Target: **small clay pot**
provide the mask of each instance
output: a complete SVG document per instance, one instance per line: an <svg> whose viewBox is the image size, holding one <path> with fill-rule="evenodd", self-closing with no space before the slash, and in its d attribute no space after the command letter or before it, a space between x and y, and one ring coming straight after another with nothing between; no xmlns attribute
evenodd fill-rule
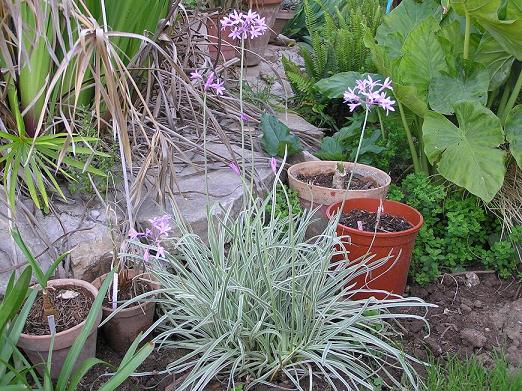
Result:
<svg viewBox="0 0 522 391"><path fill-rule="evenodd" d="M343 212L346 213L354 209L359 209L373 213L377 212L380 205L384 206L384 213L394 216L402 217L411 224L412 228L398 232L378 233L362 231L339 224L337 226L337 235L343 238L343 245L347 252L347 263L361 262L361 257L376 254L367 264L369 267L367 272L361 274L348 284L355 284L354 289L382 290L395 295L403 295L406 285L412 253L414 248L417 234L424 222L423 217L417 210L405 204L396 201L364 198L366 199L351 199L344 202ZM389 294L374 292L360 292L351 297L356 300L366 299L372 296L380 300L388 298ZM330 219L334 217L341 206L341 201L330 206L327 210L327 217ZM390 259L383 264L371 270L371 264L391 255ZM334 261L340 261L337 257Z"/></svg>
<svg viewBox="0 0 522 391"><path fill-rule="evenodd" d="M220 19L224 16L220 15L213 15L208 17L206 25L208 39L210 42L208 49L211 60L214 61L221 62L230 60L239 56L239 51L237 48L238 42L228 36L231 32L230 28L221 29Z"/></svg>
<svg viewBox="0 0 522 391"><path fill-rule="evenodd" d="M51 335L31 335L22 333L16 345L23 350L28 357L30 362L35 365L39 373L42 374L48 357L51 340ZM66 357L71 347L84 328L85 321L67 330L57 333L54 338L54 345L52 355L51 378L57 379L64 363ZM96 351L97 329L101 321L102 315L100 311L91 331L77 360L74 366L73 372L84 360L95 357ZM86 290L92 294L95 299L98 293L98 289L88 282L74 279L56 279L48 281L48 287L54 287L56 288L70 286L80 287Z"/></svg>
<svg viewBox="0 0 522 391"><path fill-rule="evenodd" d="M295 16L296 12L295 10L279 10L276 16L276 17L272 30L271 34L271 38L272 40L276 38L279 34L281 34L285 26L288 22L290 20Z"/></svg>
<svg viewBox="0 0 522 391"><path fill-rule="evenodd" d="M307 161L290 166L288 170L288 179L290 188L296 191L300 200L302 207L307 209L320 208L318 215L318 220L313 223L311 235L316 235L321 233L325 228L328 221L325 217L328 206L344 199L359 198L378 198L385 199L391 182L390 176L383 171L373 167L359 163L355 164L351 162L343 162L347 173L353 169L355 174L371 178L377 183L377 187L371 189L361 190L348 190L330 188L308 184L296 178L300 175L316 175L322 173L334 173L339 162L335 161Z"/></svg>
<svg viewBox="0 0 522 391"><path fill-rule="evenodd" d="M119 310L116 313L109 321L102 326L102 331L107 342L114 351L121 354L126 352L139 334L147 329L152 325L155 312L155 303L148 301L136 305ZM128 275L130 279L141 278L147 281L152 291L159 288L159 284L148 282L153 279L151 275L141 273L133 269L128 269ZM112 313L116 311L111 308L103 306L103 319L107 318ZM98 288L106 278L106 274L99 277L91 283Z"/></svg>
<svg viewBox="0 0 522 391"><path fill-rule="evenodd" d="M245 43L245 47L247 50L245 54L245 66L255 66L259 64L264 56L266 50L271 36L270 30L274 25L282 0L244 0L243 3L254 11L258 12L260 16L265 18L265 22L269 29L265 34L254 39L248 39Z"/></svg>

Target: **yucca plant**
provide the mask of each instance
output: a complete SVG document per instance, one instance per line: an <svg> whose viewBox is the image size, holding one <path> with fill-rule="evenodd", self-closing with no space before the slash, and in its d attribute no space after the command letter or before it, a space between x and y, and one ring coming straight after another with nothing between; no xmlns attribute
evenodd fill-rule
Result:
<svg viewBox="0 0 522 391"><path fill-rule="evenodd" d="M106 156L103 152L94 150L91 145L97 138L83 136L77 120L78 111L93 112L100 132L103 126L110 126L120 144L125 167L131 165L130 147L127 132L126 113L132 105L133 94L129 91L136 87L127 66L137 53L145 31L154 30L160 18L165 16L169 5L169 0L148 1L144 0L58 0L4 0L0 4L0 94L3 98L0 104L0 168L3 172L3 184L8 196L10 207L14 210L16 194L22 189L27 191L37 207L47 209L49 204L48 189L52 189L64 199L56 174L60 174L70 180L66 167L74 167L95 175L106 175L89 164L94 155Z"/></svg>
<svg viewBox="0 0 522 391"><path fill-rule="evenodd" d="M391 321L407 318L424 319L412 314L411 308L428 306L421 299L397 297L387 301L365 300L353 301L350 281L367 270L365 262L354 266L332 262L341 242L335 232L336 222L332 221L321 235L307 239L306 233L313 221L315 211L308 211L295 215L290 208L287 216L275 212L275 188L272 196L263 201L255 200L235 219L229 213L209 213L208 244L185 224L177 212L175 219L181 234L169 244L174 251L159 261L161 267L155 268L154 274L162 287L155 294L163 317L156 323L157 341L161 349L182 349L188 353L170 364L162 372L187 374L177 390L203 390L217 377L229 389L241 383L245 390L259 384L270 384L287 377L300 391L303 378L323 378L334 390L340 383L344 389L354 390L371 389L377 373L384 374L386 383L397 385L402 381L390 374L390 369L398 370L415 390L419 383L411 363L417 360L402 351L393 338L397 336ZM385 259L373 262L371 268L380 266ZM134 300L145 300L144 294ZM269 202L272 210L266 210Z"/></svg>

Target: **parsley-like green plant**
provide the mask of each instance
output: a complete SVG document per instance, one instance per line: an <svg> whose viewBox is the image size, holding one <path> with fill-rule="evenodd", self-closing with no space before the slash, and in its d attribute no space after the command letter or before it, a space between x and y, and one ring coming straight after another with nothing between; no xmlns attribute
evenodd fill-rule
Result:
<svg viewBox="0 0 522 391"><path fill-rule="evenodd" d="M495 217L487 214L478 198L462 191L457 191L452 187L450 192L445 184L439 183L423 174L411 174L403 180L400 188L395 188L390 191L389 198L404 202L420 211L424 218L425 222L418 235L413 255L410 273L417 283L424 284L434 280L442 273L448 271L460 271L475 263L480 263L497 271L500 277L507 278L516 271L517 264L515 246L519 233L519 228L515 229L511 237L501 240L489 240L494 237L500 237L500 225Z"/></svg>

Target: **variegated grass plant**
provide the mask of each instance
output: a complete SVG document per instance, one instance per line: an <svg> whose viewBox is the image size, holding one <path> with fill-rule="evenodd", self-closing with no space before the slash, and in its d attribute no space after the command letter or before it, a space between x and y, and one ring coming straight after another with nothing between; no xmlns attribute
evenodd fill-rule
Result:
<svg viewBox="0 0 522 391"><path fill-rule="evenodd" d="M399 336L392 323L401 319L425 319L411 313L430 305L417 298L395 298L386 301L368 300L351 300L354 278L367 271L366 267L380 267L387 259L372 262L371 266L363 264L347 266L345 262L333 262L332 257L341 254L341 239L336 236L336 220L332 220L321 235L308 239L306 233L314 219L314 210L286 217L264 210L268 202L275 206L275 187L270 198L253 202L234 219L229 211L213 209L209 213L208 244L184 223L179 213L175 213L175 224L181 233L167 246L173 250L165 257L150 265L161 286L159 290L133 299L138 301L151 294L155 295L162 315L152 328L158 333L154 340L160 349L181 349L187 353L157 372L183 374L178 390L204 390L210 382L219 379L229 389L240 384L247 390L258 384L270 384L287 377L297 389L303 390L303 380L308 379L310 384L320 377L333 388L354 390L373 389L372 381L381 375L387 384L398 385L405 380L414 390L419 387L419 379L412 365L417 359L403 352L395 340ZM393 376L398 373L402 373L402 380ZM133 303L129 301L120 310Z"/></svg>

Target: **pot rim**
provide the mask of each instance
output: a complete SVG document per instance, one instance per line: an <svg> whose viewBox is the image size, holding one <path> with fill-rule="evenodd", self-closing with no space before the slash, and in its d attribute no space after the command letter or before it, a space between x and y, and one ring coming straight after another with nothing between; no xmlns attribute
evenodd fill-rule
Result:
<svg viewBox="0 0 522 391"><path fill-rule="evenodd" d="M138 302L138 304L122 309L117 309L115 310L111 307L107 307L102 304L102 310L110 313L118 311L121 314L126 314L134 312L138 309L140 310L148 305L151 302ZM155 277L149 272L142 272L144 273L139 273L131 279L137 278L143 276L149 276L151 281ZM96 278L93 282L99 279L103 280L107 275L109 273L105 273L100 276ZM151 290L148 292L155 291L154 287L150 286L153 282L147 281ZM132 268L128 270L133 270Z"/></svg>
<svg viewBox="0 0 522 391"><path fill-rule="evenodd" d="M357 167L363 167L368 168L382 174L387 177L385 184L381 184L377 187L369 189L351 189L347 191L352 192L356 193L361 192L375 191L376 190L385 188L391 185L391 177L385 172L375 167L368 165L360 163L347 162L337 161L310 161L302 162L295 164L288 168L287 172L288 176L297 182L309 187L314 188L324 189L330 191L345 192L347 189L338 189L305 183L304 181L298 179L294 172L300 168L305 166L322 165L327 165L333 163L342 163L346 165L355 165L357 169Z"/></svg>
<svg viewBox="0 0 522 391"><path fill-rule="evenodd" d="M421 213L414 208L404 203L396 201L383 199L383 201L386 210L386 204L396 205L411 211L419 217L419 222L412 227L406 230L395 232L375 232L361 231L344 225L340 223L336 225L351 234L355 234L360 236L382 238L400 237L409 235L418 232L424 223L424 219ZM343 201L328 206L326 213L327 218L330 220L340 207ZM349 202L351 203L356 202L359 200L369 200L369 198L354 198L344 201L345 203ZM367 210L367 208L361 207L359 209ZM380 201L379 199L375 199L373 200ZM408 219L406 220L413 225ZM397 215L391 214L395 216Z"/></svg>
<svg viewBox="0 0 522 391"><path fill-rule="evenodd" d="M87 281L76 279L56 279L52 280L49 280L48 285L51 286L64 286L71 285L70 282L81 282L78 285L86 289L92 294L94 299L95 299L98 294L98 289L94 285ZM37 335L27 334L22 332L19 339L28 339L44 341L52 338L51 334L41 335ZM85 326L86 318L82 322L70 328L57 333L54 335L55 340L61 336L75 331L84 327ZM95 326L89 335L95 330L99 327L96 324ZM36 284L31 287L39 287L39 284Z"/></svg>

